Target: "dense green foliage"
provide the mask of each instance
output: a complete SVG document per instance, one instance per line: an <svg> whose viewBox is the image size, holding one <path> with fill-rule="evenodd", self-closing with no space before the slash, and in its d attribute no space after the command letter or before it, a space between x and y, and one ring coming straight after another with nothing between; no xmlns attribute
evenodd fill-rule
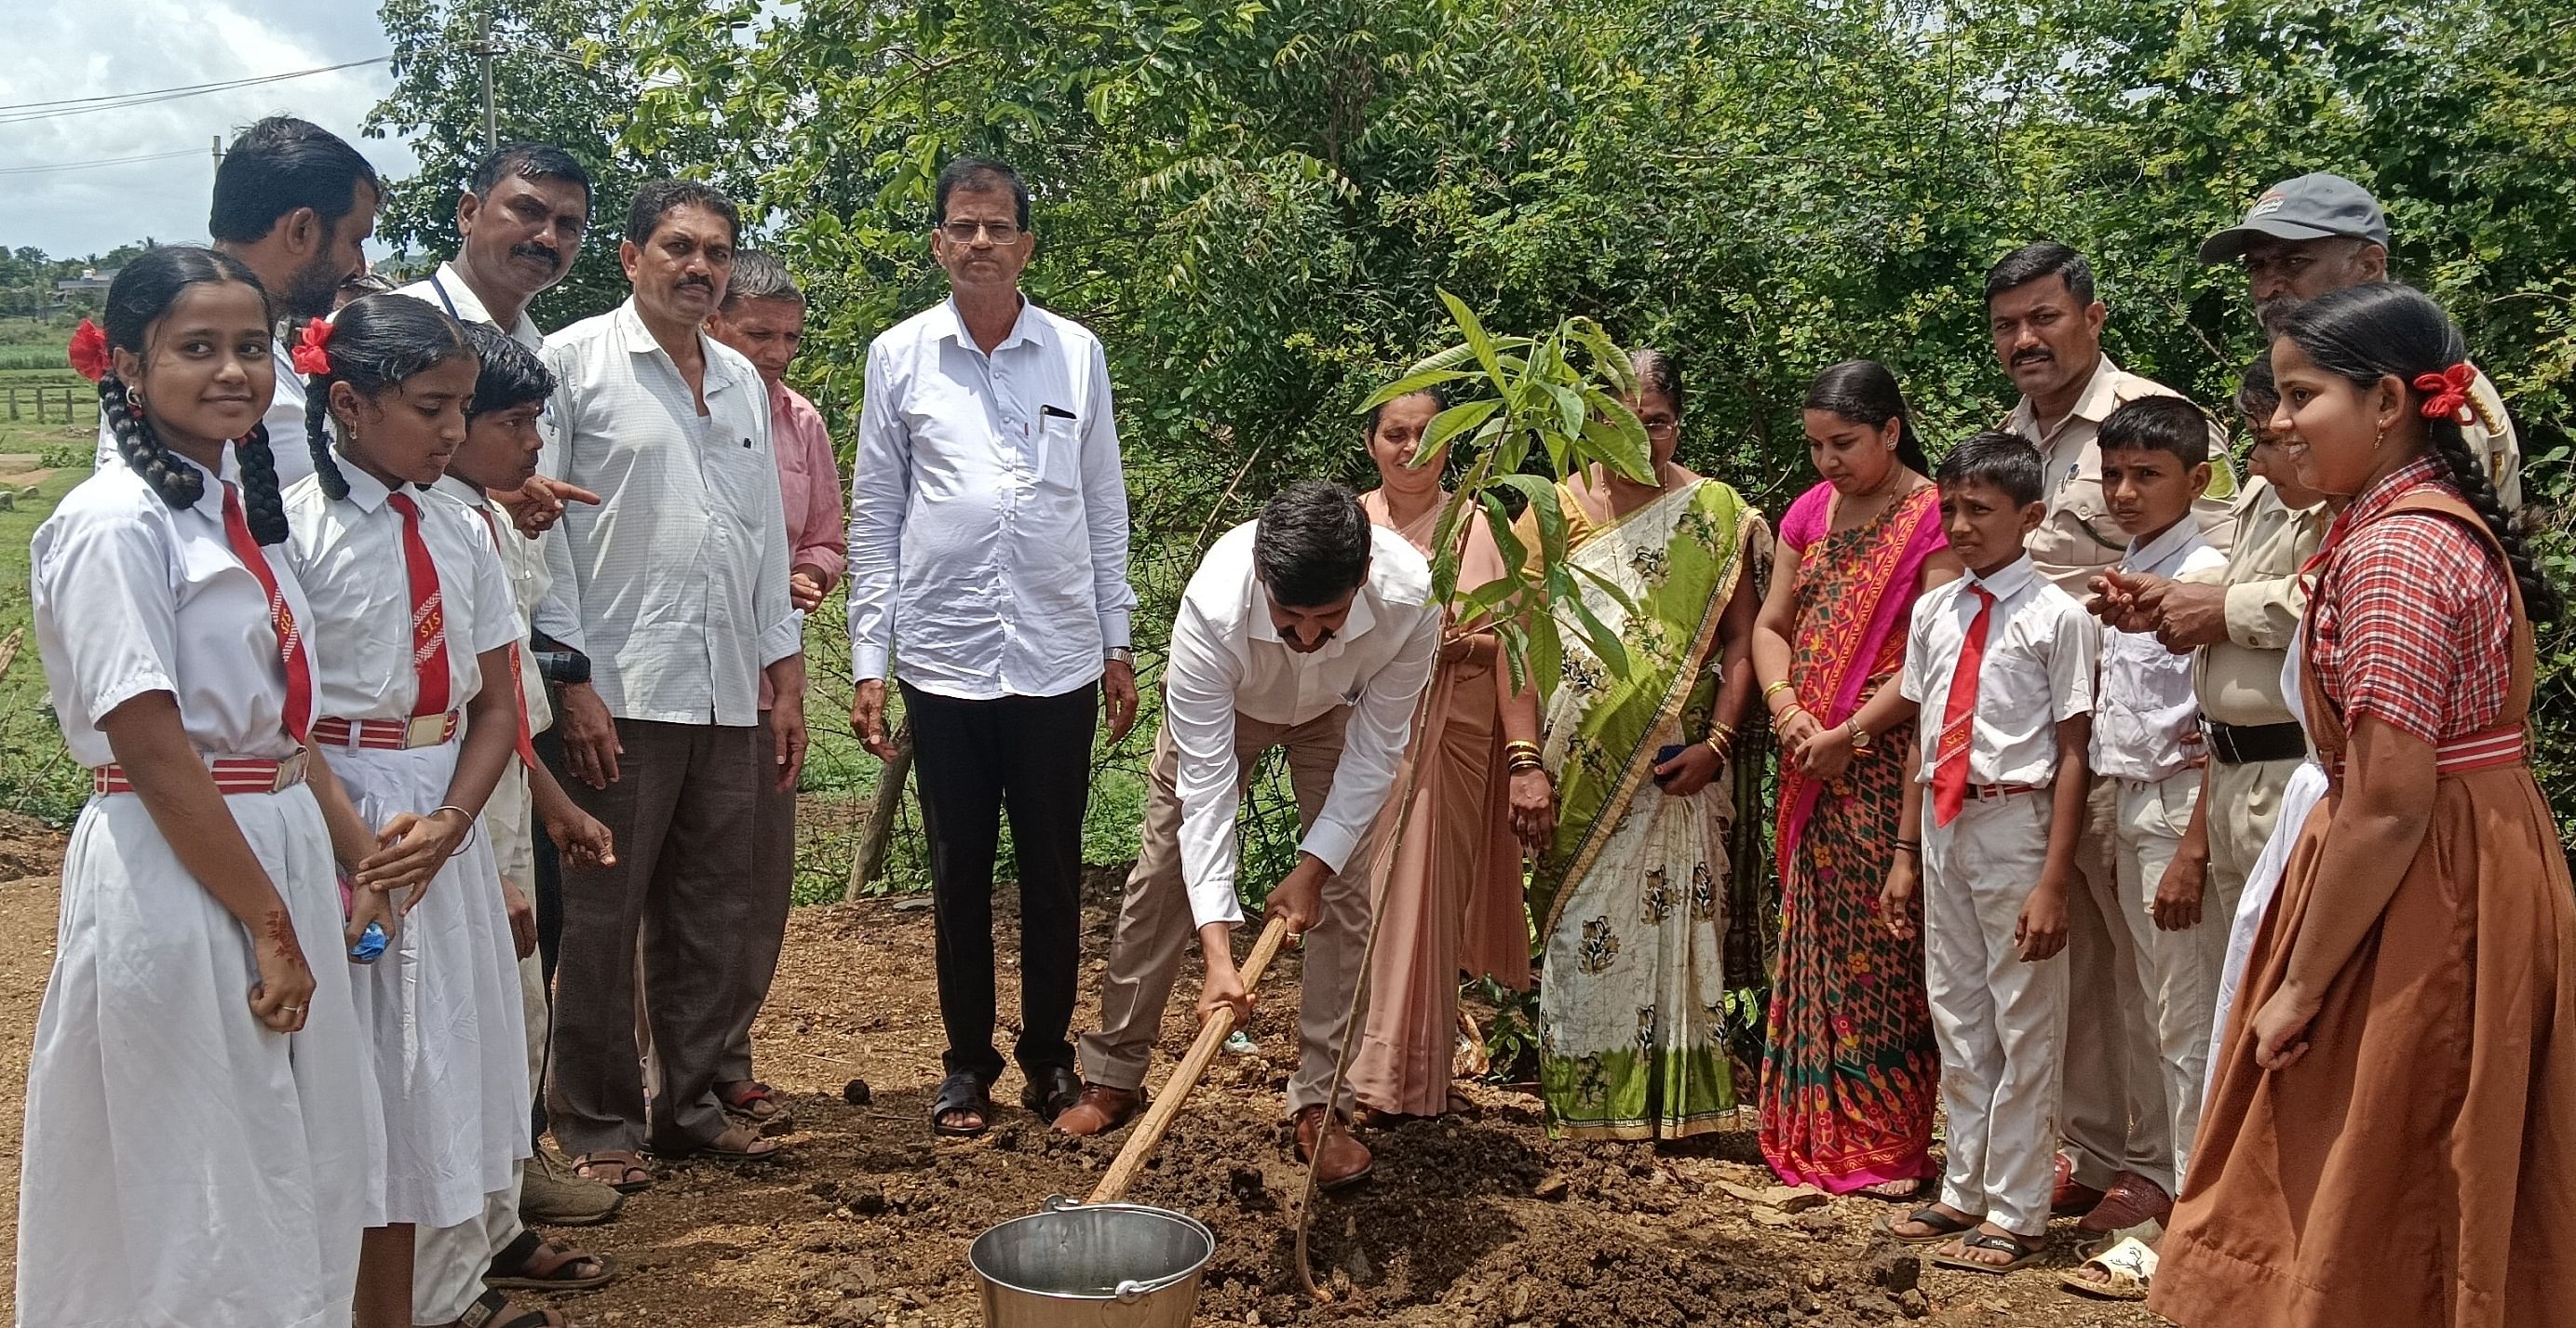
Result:
<svg viewBox="0 0 2576 1328"><path fill-rule="evenodd" d="M928 4L708 5L701 0L550 0L537 6L600 80L505 64L505 134L548 131L632 177L675 162L736 190L816 297L803 376L837 418L856 400L865 341L943 289L925 246L930 180L941 161L970 150L1016 162L1038 190L1035 297L1101 331L1111 355L1139 532L1140 627L1150 631L1202 541L1292 475L1367 475L1349 409L1422 351L1455 339L1435 291L1454 291L1498 333L1534 333L1584 314L1621 342L1671 348L1691 371L1683 456L1776 511L1809 482L1795 406L1815 370L1846 355L1873 355L1900 369L1934 451L2011 404L1985 335L1978 282L1994 257L2040 234L2085 248L2103 276L2115 358L2218 404L2257 345L2238 275L2195 265L2191 251L2271 180L2318 168L2351 174L2380 193L2396 227L2395 267L2449 305L2522 423L2536 498L2563 498L2576 326L2576 24L2520 0L2064 0L2060 3L1750 0L1390 0L1217 7L1177 0L949 0ZM479 130L464 69L416 55L383 122L439 139ZM2555 632L2544 665L2544 776L2566 785L2570 637ZM399 43L462 29L453 5L393 0L386 14ZM2559 577L2576 577L2562 532L2546 542ZM416 198L453 190L425 176Z"/></svg>

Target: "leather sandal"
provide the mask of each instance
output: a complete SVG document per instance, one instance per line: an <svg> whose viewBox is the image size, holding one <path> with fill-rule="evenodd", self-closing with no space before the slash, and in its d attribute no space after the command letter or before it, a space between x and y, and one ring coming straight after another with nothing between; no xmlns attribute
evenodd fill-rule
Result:
<svg viewBox="0 0 2576 1328"><path fill-rule="evenodd" d="M1063 1066L1046 1066L1025 1072L1028 1080L1021 1095L1021 1105L1050 1124L1080 1101L1084 1085L1072 1068Z"/></svg>
<svg viewBox="0 0 2576 1328"><path fill-rule="evenodd" d="M2156 1182L2130 1171L2118 1172L2098 1204L2079 1221L2077 1229L2089 1235L2098 1235L2136 1227L2151 1221L2162 1222L2171 1214L2173 1200Z"/></svg>
<svg viewBox="0 0 2576 1328"><path fill-rule="evenodd" d="M727 1115L740 1122L752 1126L766 1136L788 1133L793 1127L792 1118L777 1099L776 1091L768 1084L757 1081L740 1081L717 1086L717 1095Z"/></svg>
<svg viewBox="0 0 2576 1328"><path fill-rule="evenodd" d="M1294 1130L1297 1156L1312 1163L1318 1190L1330 1192L1354 1185L1367 1178L1373 1169L1373 1154L1351 1134L1346 1122L1326 1135L1324 1127L1325 1106L1317 1104L1300 1110L1296 1115Z"/></svg>
<svg viewBox="0 0 2576 1328"><path fill-rule="evenodd" d="M525 1312L504 1321L498 1317L511 1306L508 1297L498 1290L492 1290L475 1299L453 1328L564 1328L568 1321L551 1308Z"/></svg>
<svg viewBox="0 0 2576 1328"><path fill-rule="evenodd" d="M571 1165L575 1175L607 1185L621 1194L633 1194L651 1188L655 1180L652 1172L644 1165L640 1154L631 1151L606 1150L582 1154L572 1160Z"/></svg>
<svg viewBox="0 0 2576 1328"><path fill-rule="evenodd" d="M1053 1122L1054 1128L1068 1135L1088 1137L1114 1130L1126 1124L1147 1104L1143 1090L1124 1090L1087 1082L1082 1084L1076 1102L1057 1115Z"/></svg>
<svg viewBox="0 0 2576 1328"><path fill-rule="evenodd" d="M525 1290L559 1292L587 1290L607 1285L616 1278L618 1271L614 1262L604 1257L585 1253L555 1249L533 1231L525 1231L494 1255L482 1280L489 1287L502 1290ZM586 1263L596 1270L588 1275L574 1271ZM553 1261L540 1269L545 1253L553 1254Z"/></svg>
<svg viewBox="0 0 2576 1328"><path fill-rule="evenodd" d="M949 1074L941 1083L930 1111L934 1134L943 1137L978 1137L989 1129L994 1110L986 1084L972 1071ZM968 1114L975 1118L973 1125L951 1125L947 1118L956 1114Z"/></svg>

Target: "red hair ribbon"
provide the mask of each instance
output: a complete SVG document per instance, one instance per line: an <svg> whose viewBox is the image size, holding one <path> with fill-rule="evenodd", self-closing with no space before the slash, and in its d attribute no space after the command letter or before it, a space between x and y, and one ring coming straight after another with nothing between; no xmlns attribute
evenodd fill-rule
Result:
<svg viewBox="0 0 2576 1328"><path fill-rule="evenodd" d="M2468 361L2461 361L2440 372L2420 375L2413 381L2414 388L2427 395L2420 408L2422 415L2430 419L2453 418L2464 427L2476 424L2478 420L2470 401L2470 391L2477 377L2477 371Z"/></svg>
<svg viewBox="0 0 2576 1328"><path fill-rule="evenodd" d="M332 334L333 325L321 318L313 318L306 323L291 356L293 367L300 373L309 376L328 375L331 371L331 364L325 348Z"/></svg>
<svg viewBox="0 0 2576 1328"><path fill-rule="evenodd" d="M75 330L68 347L69 362L74 370L93 383L100 381L109 370L111 364L110 349L104 332L91 320L84 318Z"/></svg>

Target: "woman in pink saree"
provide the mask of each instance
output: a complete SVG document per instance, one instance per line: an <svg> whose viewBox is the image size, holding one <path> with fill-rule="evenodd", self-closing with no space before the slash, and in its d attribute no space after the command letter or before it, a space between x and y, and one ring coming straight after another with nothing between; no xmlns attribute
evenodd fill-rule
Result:
<svg viewBox="0 0 2576 1328"><path fill-rule="evenodd" d="M1362 1108L1381 1117L1434 1116L1454 1108L1451 1092L1461 973L1525 991L1530 983L1530 938L1522 889L1520 825L1541 837L1552 830L1552 792L1544 770L1506 771L1505 742L1536 739L1539 725L1535 690L1515 697L1492 630L1453 622L1446 633L1423 723L1409 747L1408 762L1421 765L1402 845L1391 843L1404 801L1391 798L1380 830L1382 883L1365 1031L1349 1075ZM1397 532L1430 557L1440 510L1450 496L1441 487L1443 455L1410 465L1440 400L1427 391L1385 403L1367 419L1368 446L1383 483L1360 497L1371 521ZM1499 553L1482 521L1472 521L1461 538L1459 588L1474 589L1504 575Z"/></svg>
<svg viewBox="0 0 2576 1328"><path fill-rule="evenodd" d="M1890 872L1912 873L1919 865L1899 847L1902 788L1912 775L1914 707L1889 684L1901 664L1914 602L1922 591L1961 574L1941 532L1938 497L1893 374L1873 361L1847 361L1824 371L1805 400L1804 426L1821 481L1793 503L1782 522L1773 578L1754 632L1753 659L1782 749L1776 837L1784 914L1769 1004L1760 1091L1760 1145L1773 1171L1786 1183L1910 1199L1937 1170L1928 1156L1940 1069L1926 999L1920 941L1898 941L1878 913L1879 893Z"/></svg>

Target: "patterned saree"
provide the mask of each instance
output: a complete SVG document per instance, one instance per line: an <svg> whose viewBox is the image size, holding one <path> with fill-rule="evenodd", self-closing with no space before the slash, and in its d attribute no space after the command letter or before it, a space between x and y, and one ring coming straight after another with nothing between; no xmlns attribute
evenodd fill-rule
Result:
<svg viewBox="0 0 2576 1328"><path fill-rule="evenodd" d="M1762 522L1731 487L1703 478L1604 526L1593 526L1560 486L1585 604L1625 645L1632 677L1619 678L1590 649L1572 608L1558 610L1564 657L1544 709L1543 756L1557 783L1561 818L1554 843L1532 878L1532 912L1542 935L1541 1084L1552 1133L1601 1140L1677 1137L1716 1129L1735 1104L1722 1030L1725 990L1722 973L1731 780L1725 772L1694 797L1668 797L1652 780L1658 751L1704 734L1715 691L1718 626ZM1633 614L1597 582L1614 584L1635 608Z"/></svg>
<svg viewBox="0 0 2576 1328"><path fill-rule="evenodd" d="M1911 722L1883 732L1836 780L1817 781L1782 767L1776 837L1782 885L1782 924L1768 1010L1760 1098L1760 1146L1780 1179L1840 1193L1879 1183L1937 1176L1928 1154L1940 1070L1925 995L1921 943L1889 936L1876 907L1899 833L1904 757L1915 740ZM1801 550L1789 679L1801 704L1826 726L1844 722L1898 672L1925 562L1944 547L1936 490L1929 484L1892 504L1877 520L1830 534L1831 488L1821 484L1792 506L1781 527L1782 542Z"/></svg>

